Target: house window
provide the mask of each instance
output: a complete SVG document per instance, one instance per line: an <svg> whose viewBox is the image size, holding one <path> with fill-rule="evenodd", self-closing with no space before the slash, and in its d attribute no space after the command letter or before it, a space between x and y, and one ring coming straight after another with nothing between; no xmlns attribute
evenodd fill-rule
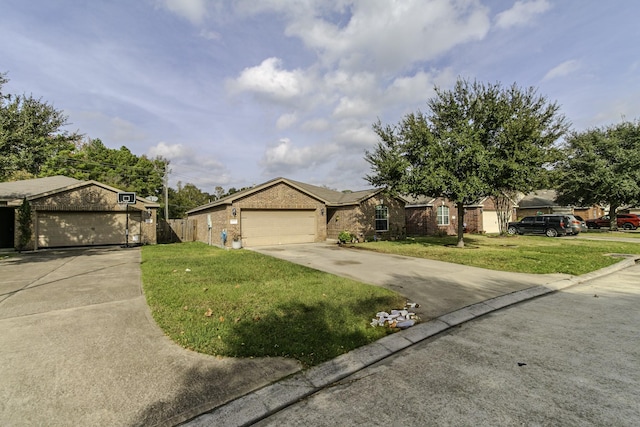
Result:
<svg viewBox="0 0 640 427"><path fill-rule="evenodd" d="M383 205L376 206L375 219L375 231L388 231L388 207Z"/></svg>
<svg viewBox="0 0 640 427"><path fill-rule="evenodd" d="M447 226L450 224L449 217L449 207L447 206L438 206L437 209L437 225L440 226Z"/></svg>

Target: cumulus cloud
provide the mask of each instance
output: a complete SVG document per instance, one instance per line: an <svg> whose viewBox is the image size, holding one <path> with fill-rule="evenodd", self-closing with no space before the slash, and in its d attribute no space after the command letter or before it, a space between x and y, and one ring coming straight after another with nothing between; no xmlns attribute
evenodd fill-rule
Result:
<svg viewBox="0 0 640 427"><path fill-rule="evenodd" d="M276 128L279 130L283 130L289 128L296 123L298 119L296 113L286 113L288 114L284 114L279 117L276 123Z"/></svg>
<svg viewBox="0 0 640 427"><path fill-rule="evenodd" d="M285 34L300 38L308 47L319 52L325 65L339 63L341 67L355 70L362 69L391 72L402 69L409 64L432 59L459 44L483 38L489 32L490 24L488 9L476 1L459 0L445 1L406 0L401 2L391 2L387 0L356 0L347 2L339 1L328 5L324 2L309 2L308 9L296 8L287 12L289 19ZM282 2L269 2L265 7L281 8ZM340 15L340 20L333 22L326 16L335 16Z"/></svg>
<svg viewBox="0 0 640 427"><path fill-rule="evenodd" d="M532 0L528 1L519 0L509 9L500 13L496 17L496 28L507 29L516 26L528 24L536 16L545 12L551 8L551 6L548 0Z"/></svg>
<svg viewBox="0 0 640 427"><path fill-rule="evenodd" d="M283 62L278 58L272 57L266 59L258 66L245 68L240 74L239 77L227 83L227 87L233 92L252 92L274 101L285 101L299 96L305 93L307 89L307 85L306 78L303 71L298 69L291 71L285 70L281 68Z"/></svg>
<svg viewBox="0 0 640 427"><path fill-rule="evenodd" d="M323 163L339 150L335 144L323 144L301 147L297 147L287 138L283 138L274 145L268 147L260 163L267 175L284 175L289 174L301 169L305 169L319 163Z"/></svg>
<svg viewBox="0 0 640 427"><path fill-rule="evenodd" d="M172 165L179 165L192 166L202 168L218 170L223 170L225 167L220 161L214 158L204 155L200 152L196 152L191 146L186 146L182 144L168 144L164 142L160 142L157 144L149 148L148 153L151 157L160 156L169 159Z"/></svg>
<svg viewBox="0 0 640 427"><path fill-rule="evenodd" d="M188 182L196 185L206 191L212 192L214 187L228 184L231 180L231 174L224 164L215 158L196 151L192 148L183 144L171 144L164 142L160 142L148 149L147 155L152 158L158 156L168 159L170 162L170 186L175 186L177 181Z"/></svg>
<svg viewBox="0 0 640 427"><path fill-rule="evenodd" d="M574 72L580 68L580 63L576 60L569 60L560 64L547 72L543 79L545 81L557 78L566 76Z"/></svg>

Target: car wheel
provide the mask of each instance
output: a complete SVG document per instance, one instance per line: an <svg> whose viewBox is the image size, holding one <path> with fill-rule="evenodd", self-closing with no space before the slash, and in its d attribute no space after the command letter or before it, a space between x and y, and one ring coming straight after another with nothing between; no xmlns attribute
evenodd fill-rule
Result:
<svg viewBox="0 0 640 427"><path fill-rule="evenodd" d="M632 230L636 228L632 225L634 224L628 223L624 223L623 225L623 229L628 230Z"/></svg>
<svg viewBox="0 0 640 427"><path fill-rule="evenodd" d="M549 237L556 237L558 236L558 232L555 229L551 228L547 228L549 229L545 230L545 235Z"/></svg>
<svg viewBox="0 0 640 427"><path fill-rule="evenodd" d="M517 228L514 226L509 226L507 230L507 234L511 235L515 235L518 234Z"/></svg>

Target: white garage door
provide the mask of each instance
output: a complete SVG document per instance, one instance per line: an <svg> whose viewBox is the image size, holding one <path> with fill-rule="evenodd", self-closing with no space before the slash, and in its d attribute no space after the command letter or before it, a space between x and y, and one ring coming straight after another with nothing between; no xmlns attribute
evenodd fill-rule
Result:
<svg viewBox="0 0 640 427"><path fill-rule="evenodd" d="M316 238L316 220L315 211L311 210L243 210L241 213L241 228L243 243L246 246L255 246L314 242Z"/></svg>
<svg viewBox="0 0 640 427"><path fill-rule="evenodd" d="M496 211L484 211L482 215L484 232L487 233L499 233L499 229L498 216Z"/></svg>
<svg viewBox="0 0 640 427"><path fill-rule="evenodd" d="M118 212L38 212L38 247L55 247L101 245L124 244L127 214ZM140 229L139 224L140 212L129 212L129 243L135 243L139 238Z"/></svg>

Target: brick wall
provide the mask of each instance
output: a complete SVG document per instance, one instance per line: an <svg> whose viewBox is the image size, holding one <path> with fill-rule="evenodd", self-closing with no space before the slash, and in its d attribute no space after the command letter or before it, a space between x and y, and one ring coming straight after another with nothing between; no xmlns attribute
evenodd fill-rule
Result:
<svg viewBox="0 0 640 427"><path fill-rule="evenodd" d="M340 232L347 231L356 237L361 241L373 239L375 234L378 238L387 239L394 239L406 235L406 224L404 208L404 203L394 198L378 195L364 201L359 205L354 205L342 207L329 208L327 220L327 237L331 239L337 239ZM388 207L389 221L388 231L384 232L375 232L375 213L377 205L384 205Z"/></svg>
<svg viewBox="0 0 640 427"><path fill-rule="evenodd" d="M35 249L35 238L37 231L38 212L86 212L86 216L90 216L92 212L119 212L124 214L127 210L127 205L118 204L117 193L96 185L90 185L71 190L63 191L39 198L31 201L32 219L32 238L26 249ZM148 244L157 244L156 230L157 214L157 208L147 209L142 202L138 201L128 207L130 224L129 228L131 238L134 234L139 236L139 243ZM16 213L15 218L15 238L16 248L19 241L18 217ZM87 217L87 224L92 220ZM134 243L131 239L130 243Z"/></svg>
<svg viewBox="0 0 640 427"><path fill-rule="evenodd" d="M282 209L293 210L298 209L315 210L317 220L316 241L325 241L327 237L326 216L327 212L324 203L303 193L296 189L284 183L279 183L247 195L234 201L231 205L220 205L188 216L197 220L197 240L205 243L222 246L221 232L225 228L227 232L226 246L230 248L233 235L242 236L241 214L244 209L260 210L269 209L273 210ZM211 215L212 226L211 233L209 233L207 215ZM236 215L233 214L234 207Z"/></svg>
<svg viewBox="0 0 640 427"><path fill-rule="evenodd" d="M413 207L408 207L405 211L407 235L412 236L421 236L445 234L448 235L457 235L457 208L456 204L447 200L439 197L433 204L433 206ZM467 207L465 210L464 220L468 233L477 233L483 230L481 207ZM449 225L438 225L437 220L437 206L447 206L449 209Z"/></svg>

